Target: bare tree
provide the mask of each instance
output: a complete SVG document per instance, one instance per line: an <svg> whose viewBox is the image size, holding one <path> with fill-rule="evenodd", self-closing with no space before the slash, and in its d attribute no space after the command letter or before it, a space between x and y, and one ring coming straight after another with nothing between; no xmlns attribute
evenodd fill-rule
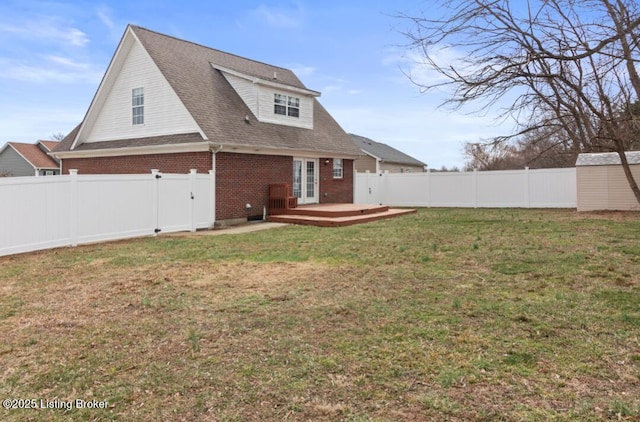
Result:
<svg viewBox="0 0 640 422"><path fill-rule="evenodd" d="M61 141L65 138L65 134L61 132L57 132L50 135L50 139L56 141L60 142Z"/></svg>
<svg viewBox="0 0 640 422"><path fill-rule="evenodd" d="M635 0L530 0L525 2L502 0L442 0L442 7L446 12L443 18L403 16L411 21L411 29L407 34L413 47L418 48L427 66L439 75L438 81L425 83L412 78L425 91L444 86L452 87L452 92L445 104L458 107L471 103L479 104L477 111L487 111L507 102L499 111L502 117L515 119L518 128L514 133L492 139L490 144L499 145L525 135L544 133L547 141L552 140L575 152L614 151L618 153L629 185L640 204L640 190L630 170L625 153L632 141L637 125L632 106L640 97L640 78L634 64L640 59L640 11ZM442 60L443 56L460 58L454 62ZM443 50L455 54L442 55Z"/></svg>
<svg viewBox="0 0 640 422"><path fill-rule="evenodd" d="M464 150L464 154L467 159L465 169L492 170L502 170L521 169L525 167L534 168L557 168L574 167L578 153L565 136L560 134L552 128L543 127L521 135L512 143L499 142L495 143L467 143Z"/></svg>

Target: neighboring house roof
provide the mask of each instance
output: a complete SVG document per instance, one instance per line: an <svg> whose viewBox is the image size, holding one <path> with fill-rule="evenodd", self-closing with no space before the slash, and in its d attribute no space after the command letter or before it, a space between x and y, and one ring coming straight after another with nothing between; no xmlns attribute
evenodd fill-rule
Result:
<svg viewBox="0 0 640 422"><path fill-rule="evenodd" d="M383 143L377 142L365 137L353 134L350 135L357 146L364 152L378 159L382 162L406 165L415 166L426 166L426 164L392 147Z"/></svg>
<svg viewBox="0 0 640 422"><path fill-rule="evenodd" d="M611 152L609 153L585 153L579 154L576 164L576 166L588 166L611 165L620 165L621 163L620 156L615 152ZM629 164L640 164L640 151L627 151L625 154Z"/></svg>
<svg viewBox="0 0 640 422"><path fill-rule="evenodd" d="M249 108L227 80L222 72L226 70L241 73L264 83L284 86L314 97L320 94L307 89L291 70L251 60L135 26L129 24L118 49L131 36L140 44L148 54L202 131L202 133L181 134L178 138L146 139L126 139L116 142L107 141L92 143L82 143L82 125L88 120L86 115L83 123L64 139L54 152L137 147L148 145L169 144L196 142L217 146L222 145L225 151L233 152L233 148L259 150L263 149L303 151L356 157L361 154L346 133L317 100L313 98L313 130L257 121L255 117L246 122L245 116L253 116ZM92 103L92 108L116 61L117 51Z"/></svg>
<svg viewBox="0 0 640 422"><path fill-rule="evenodd" d="M60 143L57 141L43 140L39 140L38 143L45 147L46 150L50 152L54 148Z"/></svg>
<svg viewBox="0 0 640 422"><path fill-rule="evenodd" d="M12 148L35 169L59 169L59 164L42 149L36 144L32 144L13 142L8 142L0 150L0 154L7 148Z"/></svg>

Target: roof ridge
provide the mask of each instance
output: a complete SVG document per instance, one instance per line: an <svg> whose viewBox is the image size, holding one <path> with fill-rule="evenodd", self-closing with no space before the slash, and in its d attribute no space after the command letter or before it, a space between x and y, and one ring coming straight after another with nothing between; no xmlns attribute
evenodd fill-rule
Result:
<svg viewBox="0 0 640 422"><path fill-rule="evenodd" d="M154 34L173 39L177 41L186 43L231 56L259 64L276 68L291 72L291 69L282 66L276 65L253 59L229 52L215 48L207 46L203 44L188 40L171 35L166 34L137 25L129 24L130 27L140 29Z"/></svg>

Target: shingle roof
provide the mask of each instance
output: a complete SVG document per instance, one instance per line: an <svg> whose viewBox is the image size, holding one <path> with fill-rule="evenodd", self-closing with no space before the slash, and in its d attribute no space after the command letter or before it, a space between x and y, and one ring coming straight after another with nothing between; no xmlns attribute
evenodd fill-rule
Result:
<svg viewBox="0 0 640 422"><path fill-rule="evenodd" d="M359 151L345 132L321 105L314 98L314 129L305 129L251 120L250 124L245 123L245 116L251 115L250 110L220 71L212 67L216 65L269 81L276 74L278 83L301 89L307 89L293 72L287 69L259 62L165 35L130 24L130 28L193 117L210 142L227 146L284 149L339 153L349 155L359 155ZM56 151L68 151L72 143L65 139Z"/></svg>
<svg viewBox="0 0 640 422"><path fill-rule="evenodd" d="M383 162L408 165L417 166L426 166L426 164L392 147L383 143L377 142L365 137L353 134L350 135L355 143L359 148L376 157L380 158Z"/></svg>
<svg viewBox="0 0 640 422"><path fill-rule="evenodd" d="M69 151L80 128L82 124L78 124L67 136L52 149L52 152L63 151Z"/></svg>
<svg viewBox="0 0 640 422"><path fill-rule="evenodd" d="M12 147L23 157L36 169L58 169L60 165L49 156L36 144L19 143L15 142L10 142L7 144Z"/></svg>
<svg viewBox="0 0 640 422"><path fill-rule="evenodd" d="M183 134L158 136L110 141L93 142L80 144L75 150L81 151L96 150L112 148L121 148L134 146L138 147L183 144L187 143L202 142L202 138L199 133L187 133Z"/></svg>
<svg viewBox="0 0 640 422"><path fill-rule="evenodd" d="M39 140L38 143L42 145L49 151L50 151L58 145L60 143L57 141L43 140Z"/></svg>
<svg viewBox="0 0 640 422"><path fill-rule="evenodd" d="M580 153L576 162L576 166L588 166L611 165L620 165L621 163L618 153L614 152L608 153ZM640 164L640 151L627 151L625 154L629 164Z"/></svg>

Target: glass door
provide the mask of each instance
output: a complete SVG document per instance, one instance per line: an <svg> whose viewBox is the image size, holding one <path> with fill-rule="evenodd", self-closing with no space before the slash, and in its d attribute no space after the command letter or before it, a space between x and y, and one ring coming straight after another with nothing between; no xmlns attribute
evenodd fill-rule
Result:
<svg viewBox="0 0 640 422"><path fill-rule="evenodd" d="M305 204L318 203L318 176L317 174L318 164L318 159L294 158L293 165L293 193L298 199L298 204Z"/></svg>

